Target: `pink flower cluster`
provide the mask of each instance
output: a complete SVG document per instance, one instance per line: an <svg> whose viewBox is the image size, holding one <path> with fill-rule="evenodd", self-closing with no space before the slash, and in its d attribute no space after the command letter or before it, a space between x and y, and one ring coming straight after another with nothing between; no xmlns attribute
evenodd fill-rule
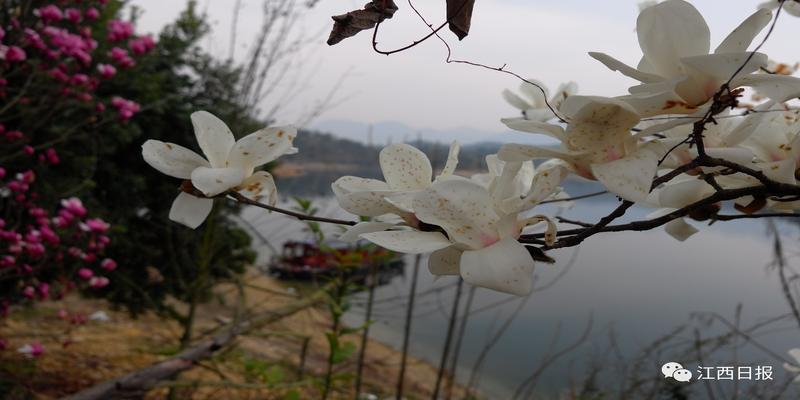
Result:
<svg viewBox="0 0 800 400"><path fill-rule="evenodd" d="M112 98L111 104L117 109L120 120L126 121L133 117L133 115L139 112L141 108L139 104L133 101L122 98L117 96L117 97Z"/></svg>
<svg viewBox="0 0 800 400"><path fill-rule="evenodd" d="M26 212L14 220L0 219L0 246L4 255L0 258L0 272L19 276L19 283L13 286L19 290L4 290L0 295L0 300L5 314L9 305L24 301L43 300L50 298L54 288L56 297L61 297L67 291L77 286L99 289L109 285L110 280L103 274L117 269L117 263L112 259L101 256L111 241L108 235L109 224L98 218L91 218L79 198L71 198L62 200L54 216L36 204L36 193L31 190L37 176L30 170L16 174L10 179L5 179L6 171L0 167L0 194Z"/></svg>
<svg viewBox="0 0 800 400"><path fill-rule="evenodd" d="M119 70L136 66L136 59L152 51L155 47L155 40L149 35L136 36L133 23L118 19L112 19L104 26L96 23L107 1L101 0L85 0L68 2L61 0L40 6L32 11L33 18L12 18L12 23L0 28L0 77L8 74L6 69L25 68L25 61L31 59L41 60L37 67L62 86L53 87L60 95L75 99L83 103L97 101L93 110L98 113L106 112L107 105L96 99L94 93L102 81L113 78ZM121 120L128 120L139 110L138 104L133 103L123 107L115 106ZM0 98L5 97L7 81L0 78ZM27 21L25 27L21 21ZM66 3L72 3L68 8Z"/></svg>

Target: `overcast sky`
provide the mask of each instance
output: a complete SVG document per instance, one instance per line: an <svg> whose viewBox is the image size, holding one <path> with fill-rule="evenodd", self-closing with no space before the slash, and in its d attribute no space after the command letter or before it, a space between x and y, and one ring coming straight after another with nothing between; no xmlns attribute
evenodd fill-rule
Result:
<svg viewBox="0 0 800 400"><path fill-rule="evenodd" d="M306 65L308 79L304 90L278 119L291 124L318 100L325 97L340 77L350 71L337 97L347 100L322 114L319 120L339 119L363 122L400 121L412 127L442 129L465 127L489 131L504 131L500 118L516 115L498 94L504 88L516 88L520 82L505 74L467 66L444 63L445 50L439 41L430 40L410 50L389 57L372 52L370 31L331 47L324 44L332 23L330 16L361 7L367 0L322 0L296 27L314 38ZM524 76L538 79L553 89L562 81L575 80L582 94L615 96L624 94L633 81L607 69L587 55L587 51L603 51L635 66L641 56L634 30L638 8L635 0L477 0L470 35L460 43L446 30L444 35L454 47L454 57L498 66L507 63L507 68ZM753 11L760 0L694 0L694 4L707 19L712 35L712 49L736 26ZM393 19L382 25L379 38L380 48L389 49L405 45L426 33L426 28L403 1L397 1L400 8ZM208 49L224 57L227 53L234 0L199 0L200 7L210 15L215 31L214 38L206 43ZM792 63L798 60L796 38L800 37L800 19L784 15L770 41L763 49L771 58ZM138 23L139 31L154 33L176 17L185 4L183 0L132 0L145 11ZM240 16L237 46L244 47L259 29L261 0L243 0L244 7ZM444 20L444 0L418 0L415 4L435 25ZM246 53L237 48L238 55Z"/></svg>

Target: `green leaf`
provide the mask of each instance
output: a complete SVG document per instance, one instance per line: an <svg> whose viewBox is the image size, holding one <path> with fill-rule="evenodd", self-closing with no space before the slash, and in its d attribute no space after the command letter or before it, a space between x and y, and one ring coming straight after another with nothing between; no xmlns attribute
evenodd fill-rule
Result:
<svg viewBox="0 0 800 400"><path fill-rule="evenodd" d="M295 390L294 390L287 392L282 398L282 400L301 400L301 397L299 391Z"/></svg>
<svg viewBox="0 0 800 400"><path fill-rule="evenodd" d="M276 385L282 383L285 379L285 375L284 371L280 366L274 365L267 370L264 375L264 381L269 385Z"/></svg>
<svg viewBox="0 0 800 400"><path fill-rule="evenodd" d="M344 342L341 347L336 350L338 351L333 352L333 356L332 359L334 364L338 364L346 360L352 356L357 351L356 345L352 342Z"/></svg>

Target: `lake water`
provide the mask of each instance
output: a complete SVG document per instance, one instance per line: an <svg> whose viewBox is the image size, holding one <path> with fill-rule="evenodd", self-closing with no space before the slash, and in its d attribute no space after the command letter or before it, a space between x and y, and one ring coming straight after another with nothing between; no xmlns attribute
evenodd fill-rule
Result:
<svg viewBox="0 0 800 400"><path fill-rule="evenodd" d="M526 300L477 288L470 315L460 351L457 378L465 384L482 349L517 307L523 307L485 359L476 385L489 399L508 399L550 354L577 342L591 318L591 332L577 348L551 363L539 376L533 393L539 398L555 398L570 386L582 387L590 370L597 372L593 385L611 391L606 398L620 397L616 391L635 376L658 380L662 363L670 361L682 362L696 377L699 360L690 350L697 335L704 339L729 331L722 322L702 319L696 313L715 313L733 322L739 303L742 307L739 321L742 331L755 324L790 312L775 268L767 268L773 258L772 238L762 220L744 220L701 227L702 231L683 243L675 241L660 229L647 232L608 233L592 237L578 247L550 252L557 264L537 264L537 287L545 287ZM703 355L703 366L772 366L773 380L741 382L717 380L687 384L683 389L696 398L728 398L757 384L776 388L792 377L782 367L788 349L800 346L800 330L793 319L785 319L748 333L756 344L737 336ZM455 289L456 278L435 279L427 272L427 261L422 259L411 341L411 353L438 366ZM413 257L407 257L407 274L394 279L389 285L377 288L371 336L400 348ZM282 240L303 238L302 225L283 217L248 208L244 216L276 247ZM579 202L576 207L562 212L565 217L593 222L612 210L619 202L609 195ZM661 349L634 365L632 360L652 343L682 325L688 327L662 343ZM798 252L796 225L781 223L786 251L790 255ZM316 199L321 215L347 217L329 198ZM566 189L573 195L595 191L596 187L573 182ZM351 324L363 323L363 308L355 307L347 316ZM621 221L641 218L652 210L633 208ZM794 384L780 398L800 398ZM560 210L548 205L541 212L552 215ZM462 306L470 286L464 286ZM266 257L270 250L264 246L261 254ZM356 304L366 295L357 295Z"/></svg>

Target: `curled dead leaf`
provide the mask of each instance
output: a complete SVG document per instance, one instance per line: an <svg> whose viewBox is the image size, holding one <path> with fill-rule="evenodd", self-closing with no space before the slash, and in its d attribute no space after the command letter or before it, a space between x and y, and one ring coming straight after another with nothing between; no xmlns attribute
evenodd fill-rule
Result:
<svg viewBox="0 0 800 400"><path fill-rule="evenodd" d="M333 28L327 42L328 45L334 45L347 38L351 37L364 30L372 29L376 24L392 17L398 9L393 0L374 0L365 5L363 9L351 11L345 14L333 16L334 24Z"/></svg>
<svg viewBox="0 0 800 400"><path fill-rule="evenodd" d="M472 14L475 0L446 0L447 6L447 18L449 25L449 29L461 40L468 35L470 28Z"/></svg>

